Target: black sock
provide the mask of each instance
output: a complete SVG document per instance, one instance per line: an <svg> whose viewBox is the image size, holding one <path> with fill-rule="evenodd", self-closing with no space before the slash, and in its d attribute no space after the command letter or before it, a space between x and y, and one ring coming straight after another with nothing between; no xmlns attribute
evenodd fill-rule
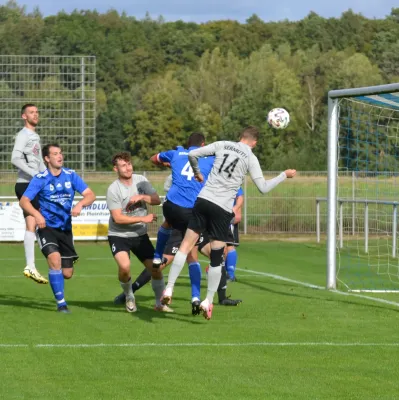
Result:
<svg viewBox="0 0 399 400"><path fill-rule="evenodd" d="M223 266L222 269L222 273L221 278L217 292L218 294L219 303L226 299L227 280L227 275L225 266Z"/></svg>
<svg viewBox="0 0 399 400"><path fill-rule="evenodd" d="M151 272L149 272L145 267L144 269L134 282L132 285L132 287L133 293L134 293L143 286L148 283L151 279Z"/></svg>

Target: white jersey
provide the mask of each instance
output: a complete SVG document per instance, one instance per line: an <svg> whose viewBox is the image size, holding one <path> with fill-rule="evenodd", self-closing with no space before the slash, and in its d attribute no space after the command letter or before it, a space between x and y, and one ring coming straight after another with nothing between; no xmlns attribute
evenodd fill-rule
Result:
<svg viewBox="0 0 399 400"><path fill-rule="evenodd" d="M140 194L153 195L156 191L144 176L134 174L132 178L132 185L128 186L124 185L119 179L116 180L108 187L106 199L109 210L121 209L123 214L130 216L146 216L148 213L146 204L144 201L137 203L131 208L127 209L130 197ZM147 224L143 223L125 224L117 224L110 214L108 233L109 236L129 237L136 237L141 236L147 233Z"/></svg>
<svg viewBox="0 0 399 400"><path fill-rule="evenodd" d="M252 148L242 142L219 141L209 145L190 151L188 157L194 173L200 172L198 164L198 158L215 155L215 162L204 187L201 191L198 196L216 204L228 212L232 212L235 198L239 189L242 185L245 177L248 172L256 185L261 192L265 193L269 191L286 178L284 171L277 177L267 181L264 178L258 159L252 152Z"/></svg>
<svg viewBox="0 0 399 400"><path fill-rule="evenodd" d="M40 172L44 171L46 168L43 162L41 151L40 138L38 134L34 131L25 127L16 135L14 146L11 157L11 163L18 168L18 175L17 182L30 182L33 177Z"/></svg>

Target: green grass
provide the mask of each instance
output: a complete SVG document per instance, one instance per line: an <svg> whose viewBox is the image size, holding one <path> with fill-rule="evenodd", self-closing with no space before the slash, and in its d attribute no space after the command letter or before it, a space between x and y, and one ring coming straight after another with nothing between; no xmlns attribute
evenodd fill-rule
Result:
<svg viewBox="0 0 399 400"><path fill-rule="evenodd" d="M176 313L166 315L154 312L152 291L149 285L137 293L138 313L131 314L112 304L112 298L121 291L116 276L116 267L106 244L77 243L76 247L81 256L74 278L66 284L66 296L72 311L70 315L57 315L50 287L38 285L22 276L23 263L23 245L1 244L0 302L1 324L0 335L0 399L199 399L397 399L399 366L396 362L399 352L398 307L353 295L344 295L311 288L291 281L298 281L323 287L325 280L325 248L311 243L263 242L254 243L244 242L239 249L239 282L229 285L228 292L244 301L240 307L231 308L216 306L211 322L190 315L190 292L186 268L176 286L173 304ZM46 269L43 257L37 253L37 265L44 274ZM292 282L253 273L248 270L286 277ZM139 263L133 258L133 276L141 270ZM398 302L396 295L385 295L385 299ZM98 344L109 345L101 347L77 347ZM39 347L40 343L60 347ZM1 347L6 344L26 347Z"/></svg>

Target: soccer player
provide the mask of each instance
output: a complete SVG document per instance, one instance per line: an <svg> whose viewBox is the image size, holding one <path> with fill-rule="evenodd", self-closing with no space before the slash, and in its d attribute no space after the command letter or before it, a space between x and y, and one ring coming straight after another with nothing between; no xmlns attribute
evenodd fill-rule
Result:
<svg viewBox="0 0 399 400"><path fill-rule="evenodd" d="M40 139L39 135L35 131L36 127L39 122L39 115L38 108L33 104L30 103L23 105L21 112L24 123L24 128L17 133L11 157L11 163L17 168L18 172L17 181L15 185L15 193L19 201L33 177L40 172L46 169L42 159ZM35 265L35 233L36 225L35 218L24 211L24 215L26 227L24 238L24 245L26 264L23 272L26 277L30 278L38 283L47 284L49 281L38 272ZM35 209L39 209L38 198L32 199L32 204Z"/></svg>
<svg viewBox="0 0 399 400"><path fill-rule="evenodd" d="M48 144L43 147L42 154L47 167L45 171L36 175L31 181L20 201L21 208L33 217L38 228L37 233L40 246L49 266L49 280L57 305L57 311L65 313L70 313L64 297L64 279L70 279L74 271L73 265L79 259L74 247L72 228L72 217L78 216L81 212L82 208L93 203L96 196L75 171L63 167L64 158L60 146L56 144ZM74 206L73 206L75 190L84 197ZM32 202L38 195L39 210L35 209Z"/></svg>
<svg viewBox="0 0 399 400"><path fill-rule="evenodd" d="M152 285L155 295L156 303L154 307L155 311L174 312L170 307L161 304L161 297L165 287L162 273L160 269L152 269L154 254L154 248L147 233L147 224L156 221L156 214L148 214L147 205L159 205L161 201L156 191L145 177L141 175L133 174L133 167L130 152L121 152L114 155L112 159L113 168L117 175L117 179L108 187L106 199L110 214L108 234L108 239L112 254L118 266L118 275L125 299L125 307L128 312L137 312L137 307L132 288L130 269L130 251L134 254L152 274Z"/></svg>
<svg viewBox="0 0 399 400"><path fill-rule="evenodd" d="M194 204L198 195L204 185L194 179L194 174L189 162L188 157L189 152L200 148L205 145L205 138L203 134L199 132L195 132L189 136L187 144L187 149L181 146L177 146L175 150L171 150L157 154L151 157L151 161L156 165L163 165L168 162L172 171L172 184L166 195L166 199L163 205L163 213L165 220L159 229L157 236L157 240L153 265L155 269L160 266L164 251L172 230L176 229L184 234L187 228ZM201 276L201 268L197 258L188 255L190 277L193 276L197 279ZM205 181L213 166L214 157L207 157L200 160L201 171L203 172L203 180ZM199 311L200 300L195 294L192 298L192 308Z"/></svg>
<svg viewBox="0 0 399 400"><path fill-rule="evenodd" d="M241 132L239 142L221 141L190 151L188 157L196 180L200 182L204 181L197 159L204 157L215 156L215 162L204 187L199 194L193 210L185 236L171 266L167 285L162 300L162 304L168 304L172 301L173 288L186 260L187 256L198 240L200 233L207 231L211 242L210 266L208 274L208 286L206 299L201 302L200 307L204 317L209 320L212 315L214 295L220 282L223 259L224 248L228 238L228 229L234 215L232 211L234 200L246 174L249 173L253 181L261 193L267 193L287 178L293 178L297 172L292 169L288 169L272 179L265 180L257 157L253 154L252 150L257 144L259 133L255 127L247 127Z"/></svg>
<svg viewBox="0 0 399 400"><path fill-rule="evenodd" d="M229 231L229 235L227 243L227 252L225 264L229 282L236 282L235 272L237 261L237 254L236 249L239 245L239 232L238 225L241 220L242 216L241 212L244 201L242 188L240 188L235 199L233 208L234 218L233 222L230 226Z"/></svg>

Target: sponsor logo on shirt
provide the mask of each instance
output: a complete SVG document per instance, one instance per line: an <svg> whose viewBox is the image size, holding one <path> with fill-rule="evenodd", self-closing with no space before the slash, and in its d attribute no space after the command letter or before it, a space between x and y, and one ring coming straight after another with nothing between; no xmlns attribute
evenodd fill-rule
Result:
<svg viewBox="0 0 399 400"><path fill-rule="evenodd" d="M56 188L58 191L62 190L62 184L60 183L59 182L56 186Z"/></svg>
<svg viewBox="0 0 399 400"><path fill-rule="evenodd" d="M54 187L51 183L49 186L50 191L54 191Z"/></svg>

